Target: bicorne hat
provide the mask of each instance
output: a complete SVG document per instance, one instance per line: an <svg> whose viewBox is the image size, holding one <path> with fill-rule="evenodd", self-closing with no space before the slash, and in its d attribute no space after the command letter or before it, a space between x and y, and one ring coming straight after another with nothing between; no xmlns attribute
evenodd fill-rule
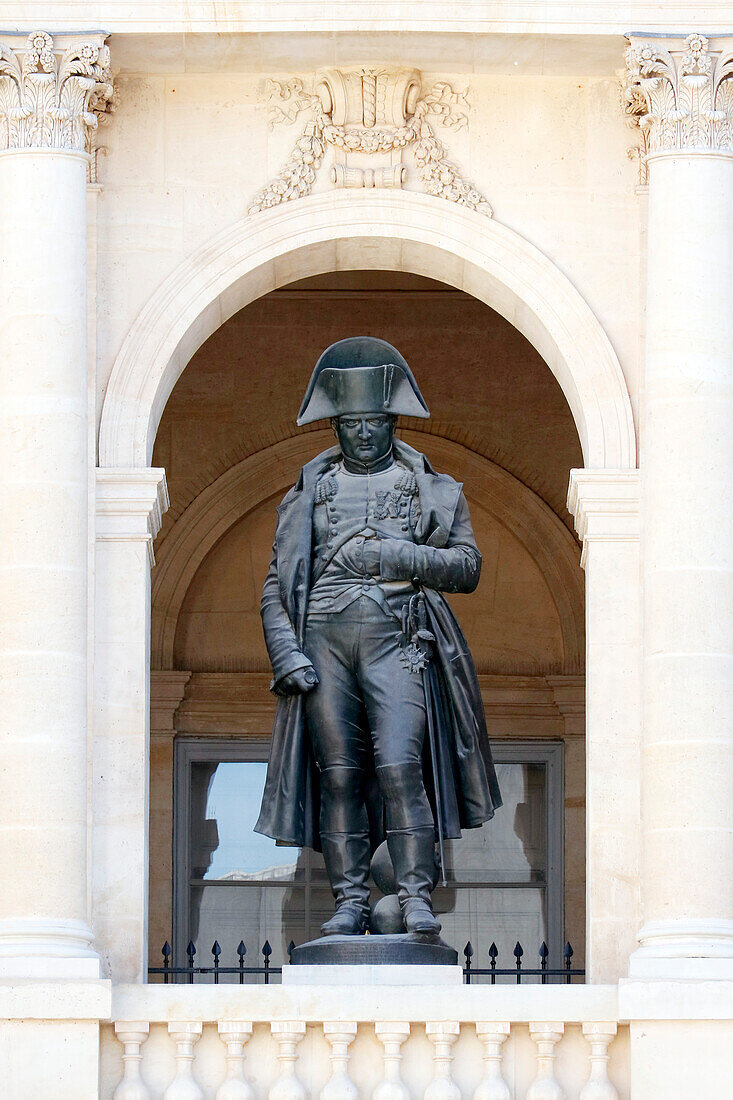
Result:
<svg viewBox="0 0 733 1100"><path fill-rule="evenodd" d="M374 337L350 337L336 342L326 349L317 361L297 418L297 426L348 413L385 413L427 418L430 414L412 373L403 356L388 342Z"/></svg>

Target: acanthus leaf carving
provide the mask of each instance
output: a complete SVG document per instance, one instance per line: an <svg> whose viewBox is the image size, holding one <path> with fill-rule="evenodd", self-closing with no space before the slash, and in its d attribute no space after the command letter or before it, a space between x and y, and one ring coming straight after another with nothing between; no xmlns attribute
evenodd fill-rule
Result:
<svg viewBox="0 0 733 1100"><path fill-rule="evenodd" d="M99 117L109 111L113 93L110 70L110 54L102 35L93 35L75 40L59 49L50 33L37 30L29 35L23 47L19 49L0 41L0 149L53 148L87 152L95 164L95 138Z"/></svg>
<svg viewBox="0 0 733 1100"><path fill-rule="evenodd" d="M338 187L400 188L408 175L403 153L411 151L421 184L430 193L491 216L491 206L477 188L465 179L456 165L448 160L444 146L435 133L431 119L454 131L467 126L469 105L466 91L456 91L450 83L439 82L423 95L418 70L365 69L324 71L315 76L311 93L300 78L268 81L270 127L293 124L303 113L309 117L280 173L256 194L249 207L249 214L310 194L328 149L332 150L331 182Z"/></svg>
<svg viewBox="0 0 733 1100"><path fill-rule="evenodd" d="M624 111L633 125L638 126L640 137L640 160L644 161L648 155L660 152L705 151L733 152L733 52L730 46L717 50L704 35L693 33L680 42L632 36L625 55L626 67L622 82ZM645 182L643 167L640 182Z"/></svg>

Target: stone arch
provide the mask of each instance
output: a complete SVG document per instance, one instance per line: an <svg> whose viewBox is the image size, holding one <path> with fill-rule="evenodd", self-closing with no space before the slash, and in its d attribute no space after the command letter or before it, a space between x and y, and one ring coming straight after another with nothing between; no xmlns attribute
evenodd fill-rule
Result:
<svg viewBox="0 0 733 1100"><path fill-rule="evenodd" d="M198 568L212 549L234 524L268 497L292 486L303 463L333 442L330 431L325 430L292 437L253 454L226 471L199 494L178 519L156 551L157 562L152 583L152 668L173 669L176 627L185 596ZM569 530L545 503L520 481L495 464L455 442L412 429L400 433L407 442L421 450L427 446L441 470L461 469L469 495L518 539L536 561L546 581L557 611L562 635L566 673L582 672L584 639L584 596L579 547Z"/></svg>
<svg viewBox="0 0 733 1100"><path fill-rule="evenodd" d="M157 427L168 397L191 357L212 332L252 300L294 280L335 270L372 269L404 270L443 281L482 300L516 326L544 358L564 392L576 424L587 468L630 468L636 465L635 435L629 395L617 357L600 323L570 281L543 253L512 230L480 214L433 197L410 192L352 194L340 192L308 197L240 220L184 261L158 289L133 324L113 367L102 410L99 439L99 466L136 467L149 465Z"/></svg>

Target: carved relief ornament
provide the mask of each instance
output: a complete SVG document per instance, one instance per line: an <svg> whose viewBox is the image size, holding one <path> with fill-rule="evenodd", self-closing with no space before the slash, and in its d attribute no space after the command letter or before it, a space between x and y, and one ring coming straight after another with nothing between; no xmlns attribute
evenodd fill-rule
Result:
<svg viewBox="0 0 733 1100"><path fill-rule="evenodd" d="M624 108L632 123L639 126L641 162L649 154L680 151L718 151L733 153L733 39L725 40L724 48L712 48L708 39L700 34L690 34L684 39L676 40L631 36L626 53L626 68L623 78Z"/></svg>
<svg viewBox="0 0 733 1100"><path fill-rule="evenodd" d="M0 42L0 150L44 148L86 152L90 154L90 166L96 167L95 137L99 118L110 110L113 92L110 70L110 54L102 34L75 36L58 36L58 44L45 30L31 33L22 46L9 45L7 38Z"/></svg>
<svg viewBox="0 0 733 1100"><path fill-rule="evenodd" d="M434 132L432 119L447 128L457 130L468 124L467 92L456 92L448 82L439 82L423 93L421 75L417 69L360 68L351 70L327 70L316 74L310 92L301 78L268 82L270 127L293 124L301 115L308 119L281 173L259 192L248 207L251 214L310 193L326 154L331 152L330 183L339 188L402 188L410 170L404 156L408 154L426 191L491 216L491 205L448 159L445 148Z"/></svg>

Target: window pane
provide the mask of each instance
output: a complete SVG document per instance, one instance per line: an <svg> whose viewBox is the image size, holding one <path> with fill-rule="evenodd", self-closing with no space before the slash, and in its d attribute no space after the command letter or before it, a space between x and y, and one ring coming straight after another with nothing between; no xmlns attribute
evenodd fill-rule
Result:
<svg viewBox="0 0 733 1100"><path fill-rule="evenodd" d="M449 880L460 882L531 882L542 883L546 881L547 844L546 831L546 770L544 764L503 763L495 766L504 803L492 820L478 829L465 830L460 840L446 844L446 860Z"/></svg>
<svg viewBox="0 0 733 1100"><path fill-rule="evenodd" d="M494 941L499 952L497 967L502 969L515 968L513 950L518 940L524 949L523 965L530 969L539 967L539 947L547 937L545 890L536 888L463 888L455 889L438 887L433 894L434 907L442 925L441 937L459 952L459 962L463 963L463 949L469 940L474 950L472 965L479 968L489 967L488 948ZM526 983L540 979L525 978ZM504 977L501 981L510 981L514 979Z"/></svg>
<svg viewBox="0 0 733 1100"><path fill-rule="evenodd" d="M303 878L307 857L300 848L279 846L272 840L254 832L263 793L267 765L263 762L199 762L191 764L191 800L190 865L192 878L226 881L244 881L256 879L291 881Z"/></svg>
<svg viewBox="0 0 733 1100"><path fill-rule="evenodd" d="M222 948L220 966L238 966L236 947L242 939L247 949L245 966L263 966L262 947L266 939L272 947L271 965L280 966L287 958L287 947L291 940L299 944L310 937L306 919L306 890L300 885L262 887L212 884L190 888L189 934L197 946L196 965L212 966L211 947L216 939Z"/></svg>

